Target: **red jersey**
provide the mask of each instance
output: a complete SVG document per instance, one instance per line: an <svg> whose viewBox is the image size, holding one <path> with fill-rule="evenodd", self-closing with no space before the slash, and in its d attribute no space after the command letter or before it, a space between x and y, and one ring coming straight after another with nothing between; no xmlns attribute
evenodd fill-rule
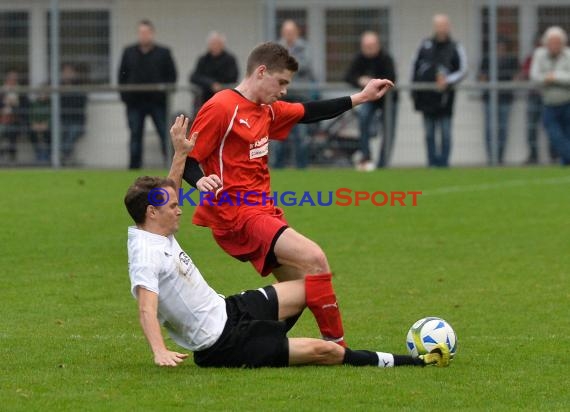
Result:
<svg viewBox="0 0 570 412"><path fill-rule="evenodd" d="M270 105L257 104L247 99L235 90L225 90L216 94L204 104L193 123L189 135L198 132L198 137L195 146L189 155L200 163L206 176L213 174L220 176L223 186L210 206L206 199L197 208L193 218L193 223L202 226L207 226L213 229L231 229L238 219L243 218L254 208L269 213L275 213L275 207L272 200L267 198L270 194L270 179L268 165L269 139L280 140L286 139L291 129L304 115L304 106L299 103L276 102ZM250 205L243 205L246 192L254 192L258 195L250 194L245 199ZM260 203L255 206L249 206L253 203ZM267 197L261 198L264 192Z"/></svg>

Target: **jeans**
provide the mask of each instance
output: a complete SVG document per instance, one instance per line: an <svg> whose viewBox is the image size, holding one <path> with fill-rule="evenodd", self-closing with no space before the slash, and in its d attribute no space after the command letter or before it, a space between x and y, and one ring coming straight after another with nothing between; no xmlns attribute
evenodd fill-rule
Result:
<svg viewBox="0 0 570 412"><path fill-rule="evenodd" d="M359 143L360 145L360 150L362 154L362 160L366 161L370 160L370 156L369 141L371 135L376 134L377 130L373 129L373 122L376 111L379 108L375 102L369 102L361 105L358 110L358 114L360 137Z"/></svg>
<svg viewBox="0 0 570 412"><path fill-rule="evenodd" d="M512 106L512 102L498 102L497 108L498 110L498 121L497 128L498 126L497 135L498 163L502 165L504 156L508 134L509 117ZM491 104L486 100L484 109L485 113L485 140L488 162L490 165L492 161L491 148Z"/></svg>
<svg viewBox="0 0 570 412"><path fill-rule="evenodd" d="M70 123L66 124L62 122L62 134L61 149L64 161L69 159L71 157L75 143L84 133L84 125L80 123Z"/></svg>
<svg viewBox="0 0 570 412"><path fill-rule="evenodd" d="M288 150L292 145L294 151L296 167L300 169L307 167L309 159L309 148L310 138L308 134L308 124L297 124L291 131L288 137L285 141L277 141L275 140L271 142L271 151L273 154L273 168L282 168L286 166Z"/></svg>
<svg viewBox="0 0 570 412"><path fill-rule="evenodd" d="M36 160L39 163L47 163L50 161L51 147L51 133L49 130L43 131L34 131L34 130L30 132L30 139L34 149Z"/></svg>
<svg viewBox="0 0 570 412"><path fill-rule="evenodd" d="M536 160L538 157L538 130L542 109L542 101L540 95L531 93L528 97L526 113L527 119L527 140L529 151L529 158Z"/></svg>
<svg viewBox="0 0 570 412"><path fill-rule="evenodd" d="M147 115L150 115L154 124L160 140L160 146L164 161L166 161L166 106L163 104L158 104L150 102L144 102L140 103L127 105L127 114L128 122L131 134L130 141L130 158L129 169L138 169L142 167L143 147L144 121Z"/></svg>
<svg viewBox="0 0 570 412"><path fill-rule="evenodd" d="M375 121L375 114L379 111L380 117L379 121L383 131L379 158L377 166L381 168L387 165L390 157L390 152L395 140L395 129L397 117L397 107L396 102L392 99L390 125L386 120L387 110L374 103L365 103L360 106L358 112L360 137L359 142L360 146L360 150L363 155L363 160L371 160L369 143L370 137L378 133L378 127Z"/></svg>
<svg viewBox="0 0 570 412"><path fill-rule="evenodd" d="M17 139L21 132L22 126L14 123L8 124L0 124L0 140L7 140L7 145L2 148L2 153L8 154L9 161L16 161L17 145Z"/></svg>
<svg viewBox="0 0 570 412"><path fill-rule="evenodd" d="M424 125L428 159L428 165L431 167L449 167L449 158L451 147L451 115L432 115L424 113ZM436 128L440 128L441 132L441 140L440 144L436 144Z"/></svg>
<svg viewBox="0 0 570 412"><path fill-rule="evenodd" d="M564 165L570 165L570 102L564 104L555 106L545 105L543 109L543 123L553 147L561 158L561 163Z"/></svg>

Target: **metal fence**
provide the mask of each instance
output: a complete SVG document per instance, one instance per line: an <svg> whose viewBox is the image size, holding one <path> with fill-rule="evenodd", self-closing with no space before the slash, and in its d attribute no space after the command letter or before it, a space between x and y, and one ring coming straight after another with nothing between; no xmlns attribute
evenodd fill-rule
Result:
<svg viewBox="0 0 570 412"><path fill-rule="evenodd" d="M162 90L169 94L169 120L177 113L193 114L196 91L185 79L190 67L181 68L177 85L143 85L120 87L116 85L117 52L130 40L116 37L122 22L117 16L117 6L102 0L79 2L76 7L50 0L42 10L30 12L17 1L13 7L0 7L0 74L3 86L0 91L0 166L106 167L123 168L128 166L129 131L124 108L118 92L132 90ZM570 5L556 1L474 1L465 4L475 5L471 14L473 38L459 40L469 49L469 77L456 87L457 95L454 111L451 166L461 166L557 162L557 154L550 147L540 122L541 102L537 86L528 82L528 60L539 36L547 27L558 25L570 31ZM296 1L267 0L262 7L265 17L255 30L266 33L256 40L279 39L282 22L290 19L296 21L309 47L315 82L294 84L293 88L320 98L334 97L354 92L354 88L343 81L350 62L359 51L361 33L371 30L378 33L384 50L395 57L399 100L388 99L385 108L376 112L372 122L370 146L374 163L384 158L384 166L424 166L427 160L422 116L414 110L411 92L433 88L433 84L411 84L409 74L409 59L422 38L429 34L430 15L420 16L429 23L414 34L413 43L405 42L400 27L407 0L378 2L363 0L356 3L318 0ZM351 167L358 163L361 150L358 110L353 110L336 119L308 128L306 150L310 165ZM159 140L151 122L147 119L144 146L144 167L163 167ZM293 142L280 148L285 166L295 166L297 145ZM146 2L146 9L140 14L151 18L162 11ZM180 34L180 28L160 27L162 33ZM516 67L505 68L503 62L510 60ZM258 7L258 2L252 1L246 7ZM411 44L403 53L400 44ZM504 105L506 95L510 96L508 107Z"/></svg>
<svg viewBox="0 0 570 412"><path fill-rule="evenodd" d="M81 110L82 98L87 98L85 110L90 114L77 132L76 141L60 140L61 166L123 168L128 165L128 127L123 105L118 98L119 91L166 91L169 95L169 121L178 113L194 114L192 102L197 90L192 86L148 85L112 86L108 85L77 85L71 86L29 88L20 86L13 89L13 93L22 96L34 96L26 112L20 113L29 119L17 124L15 158L10 158L11 153L4 151L0 160L1 166L45 166L52 165L54 144L50 139L49 117L52 94L59 94L63 112L68 117ZM546 136L541 130L540 121L535 114L541 111L536 106L536 88L528 82L503 82L495 85L488 83L465 83L457 87L456 113L468 114L469 119L453 125L453 138L452 165L465 166L487 165L493 163L485 148L485 101L483 97L487 90L513 93L513 114L508 128L504 163L512 165L523 164L534 149L537 153L537 162L547 164L556 160L555 154L550 151ZM412 113L405 118L396 115L395 134L384 136L383 120L390 123L391 115L383 116L380 109L376 114L370 144L372 159L377 162L384 148L386 166L420 166L427 165L421 114L413 112L412 90L434 90L433 84L417 83L398 86L399 99L395 102L391 93L384 110L389 113L393 110ZM309 165L318 166L352 167L358 159L360 150L358 120L358 108L329 121L320 122L309 130L310 137L308 149ZM148 119L144 144L144 166L149 167L164 167L158 136L153 124ZM331 98L356 92L342 83L296 85L318 91L322 98ZM285 148L286 165L295 166L295 146L291 144ZM528 136L537 133L536 141L528 141ZM61 135L66 132L64 122Z"/></svg>

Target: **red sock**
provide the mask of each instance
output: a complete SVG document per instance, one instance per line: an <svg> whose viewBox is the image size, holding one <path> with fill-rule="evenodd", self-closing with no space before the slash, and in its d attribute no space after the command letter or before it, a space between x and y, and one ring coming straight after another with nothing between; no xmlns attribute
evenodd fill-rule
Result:
<svg viewBox="0 0 570 412"><path fill-rule="evenodd" d="M305 278L305 282L306 304L313 314L316 320L321 333L324 339L336 342L342 346L346 346L344 339L344 333L341 316L332 284L332 273L322 273L324 274L308 275Z"/></svg>

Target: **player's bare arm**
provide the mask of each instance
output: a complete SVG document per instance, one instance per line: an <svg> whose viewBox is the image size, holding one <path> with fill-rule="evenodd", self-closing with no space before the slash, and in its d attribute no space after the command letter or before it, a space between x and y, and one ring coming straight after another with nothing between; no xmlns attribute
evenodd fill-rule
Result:
<svg viewBox="0 0 570 412"><path fill-rule="evenodd" d="M176 192L177 194L180 187L185 164L188 154L194 148L198 133L193 133L191 137L188 140L186 137L189 124L189 119L183 115L178 115L171 127L170 134L174 150L174 154L168 178L172 179L176 185Z"/></svg>
<svg viewBox="0 0 570 412"><path fill-rule="evenodd" d="M137 287L137 295L139 310L139 319L146 338L154 355L154 361L157 366L166 366L175 367L189 356L188 355L168 350L164 342L157 316L158 306L158 294L141 287Z"/></svg>

